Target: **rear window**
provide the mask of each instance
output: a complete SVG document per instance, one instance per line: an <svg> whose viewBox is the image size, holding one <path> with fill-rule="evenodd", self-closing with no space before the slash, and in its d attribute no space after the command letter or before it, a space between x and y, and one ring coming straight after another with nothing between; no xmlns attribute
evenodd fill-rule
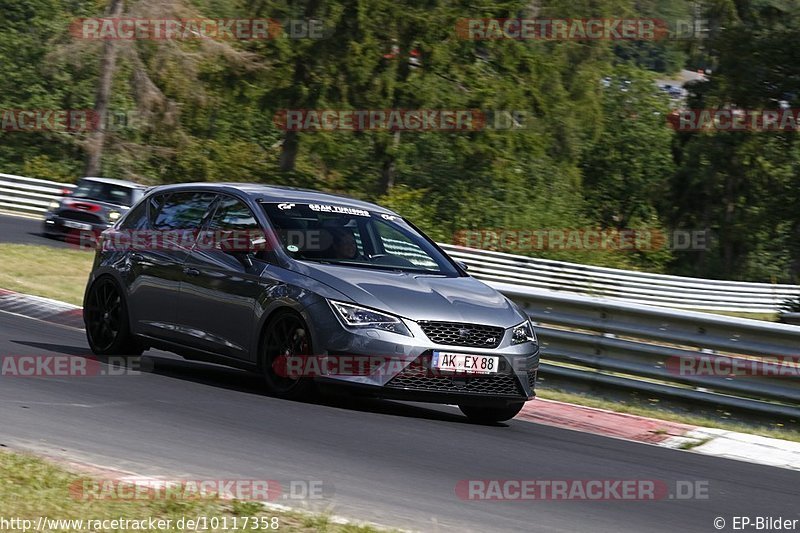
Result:
<svg viewBox="0 0 800 533"><path fill-rule="evenodd" d="M82 180L74 190L71 195L72 197L90 199L127 207L131 206L141 197L142 193L140 189L120 185L87 180Z"/></svg>

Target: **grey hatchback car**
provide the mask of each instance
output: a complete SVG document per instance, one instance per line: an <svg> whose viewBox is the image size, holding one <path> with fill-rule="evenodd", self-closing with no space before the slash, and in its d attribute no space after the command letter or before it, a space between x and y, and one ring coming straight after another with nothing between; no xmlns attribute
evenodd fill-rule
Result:
<svg viewBox="0 0 800 533"><path fill-rule="evenodd" d="M540 351L532 323L518 306L493 289L467 274L465 265L455 261L410 222L386 208L342 196L295 188L250 184L203 184L164 185L150 189L115 225L102 233L84 299L84 318L89 346L97 355L138 355L150 347L171 351L189 359L213 362L259 372L272 395L292 399L303 398L319 384L336 384L380 398L455 404L473 421L488 423L512 419L533 396Z"/></svg>
<svg viewBox="0 0 800 533"><path fill-rule="evenodd" d="M108 178L86 177L79 180L74 190L67 190L64 198L51 202L43 219L43 235L54 236L77 239L89 237L100 233L117 222L126 211L143 196L144 187L134 182Z"/></svg>

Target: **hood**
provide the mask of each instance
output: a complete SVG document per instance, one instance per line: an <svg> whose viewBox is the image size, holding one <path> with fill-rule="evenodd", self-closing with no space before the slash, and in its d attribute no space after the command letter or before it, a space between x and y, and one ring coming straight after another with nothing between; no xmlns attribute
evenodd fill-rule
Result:
<svg viewBox="0 0 800 533"><path fill-rule="evenodd" d="M326 284L350 298L353 302L417 321L423 320L447 321L491 325L507 328L517 325L525 319L505 297L494 289L471 277L446 277L421 274L368 269L322 264L293 262L292 269Z"/></svg>

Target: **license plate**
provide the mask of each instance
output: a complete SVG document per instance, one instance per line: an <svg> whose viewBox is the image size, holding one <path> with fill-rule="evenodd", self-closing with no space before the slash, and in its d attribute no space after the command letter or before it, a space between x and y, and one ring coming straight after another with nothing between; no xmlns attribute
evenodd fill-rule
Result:
<svg viewBox="0 0 800 533"><path fill-rule="evenodd" d="M432 368L437 370L460 373L487 374L498 373L499 357L445 352L434 352L432 360Z"/></svg>
<svg viewBox="0 0 800 533"><path fill-rule="evenodd" d="M77 222L67 220L62 222L65 227L81 230L91 230L92 226L89 224Z"/></svg>

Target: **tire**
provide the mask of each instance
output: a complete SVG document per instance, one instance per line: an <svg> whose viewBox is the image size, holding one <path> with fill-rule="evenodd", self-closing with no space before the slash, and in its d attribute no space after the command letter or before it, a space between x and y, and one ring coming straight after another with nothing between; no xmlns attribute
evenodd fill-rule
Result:
<svg viewBox="0 0 800 533"><path fill-rule="evenodd" d="M90 348L94 354L106 356L113 355L138 356L144 351L141 343L137 341L130 331L129 316L126 301L123 292L117 283L110 276L104 276L95 281L92 285L87 295L83 314L87 338Z"/></svg>
<svg viewBox="0 0 800 533"><path fill-rule="evenodd" d="M273 395L280 398L294 400L303 400L311 398L315 390L313 379L309 377L291 377L280 371L282 363L285 370L285 360L281 361L281 357L312 355L311 337L307 325L300 315L292 311L278 311L275 316L271 318L265 330L260 355L262 374L266 388Z"/></svg>
<svg viewBox="0 0 800 533"><path fill-rule="evenodd" d="M459 405L460 410L468 417L470 421L481 424L492 424L509 420L515 417L521 410L525 403L516 403L505 406L490 407L467 405Z"/></svg>
<svg viewBox="0 0 800 533"><path fill-rule="evenodd" d="M40 234L40 236L46 238L51 239L55 238L55 235L49 231L49 229L45 223L42 223L42 230Z"/></svg>

